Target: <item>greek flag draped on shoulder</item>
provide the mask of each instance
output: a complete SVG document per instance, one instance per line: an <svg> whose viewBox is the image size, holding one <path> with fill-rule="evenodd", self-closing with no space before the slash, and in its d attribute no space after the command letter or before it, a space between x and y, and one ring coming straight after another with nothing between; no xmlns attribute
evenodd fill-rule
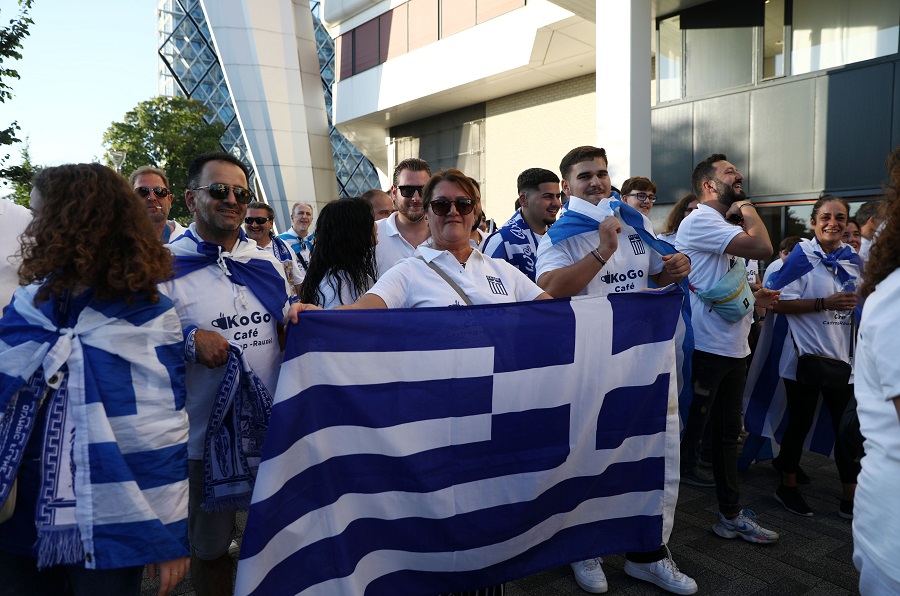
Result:
<svg viewBox="0 0 900 596"><path fill-rule="evenodd" d="M748 374L744 395L745 428L749 432L739 463L740 469L745 469L755 461L762 461L773 457L787 427L787 401L783 380L780 376L779 364L785 351L793 351L794 346L786 316L772 313L766 317ZM774 290L780 290L822 264L833 270L839 281L844 284L851 276L843 264L853 264L862 272L863 262L850 246L844 245L832 253L823 253L817 240L802 240L792 251L781 268L769 277L765 287ZM827 408L821 408L821 399L815 419L803 449L829 456L833 453L834 437L830 414ZM860 319L862 307L861 301L855 311L857 324Z"/></svg>
<svg viewBox="0 0 900 596"><path fill-rule="evenodd" d="M678 369L680 373L678 381L679 399L679 412L682 422L687 420L693 395L691 382L692 374L691 368L694 345L694 337L691 322L690 291L689 278L685 277L679 284L685 296L682 306L682 315L677 334L676 343L680 348L678 355ZM645 218L640 212L623 202L617 191L612 191L608 215L615 216L625 223L634 228L645 244L661 255L670 255L678 252L672 244L659 239L645 227ZM553 245L570 237L589 232L597 233L597 229L601 222L585 214L566 208L560 217L547 231Z"/></svg>
<svg viewBox="0 0 900 596"><path fill-rule="evenodd" d="M188 421L185 404L183 341L180 322L171 301L162 294L157 305L136 297L133 304L92 299L87 292L72 300L79 307L70 311L76 322L69 328L57 323L58 298L33 306L38 285L18 289L0 321L0 438L0 502L6 499L30 432L44 433L40 496L36 511L38 567L81 564L90 569L112 569L165 561L188 555L187 530L187 455ZM33 428L38 403L43 400L47 413L46 430Z"/></svg>
<svg viewBox="0 0 900 596"><path fill-rule="evenodd" d="M303 249L312 252L314 241L314 233L304 238L300 238L293 228L289 228L287 232L278 235L278 238L282 239L290 246L299 257Z"/></svg>
<svg viewBox="0 0 900 596"><path fill-rule="evenodd" d="M488 586L599 554L655 550L669 536L679 481L674 339L683 292L674 287L653 292L464 307L302 313L296 332L290 333L241 551L236 593L325 595L396 594L434 594ZM384 366L386 356L419 365L399 367ZM552 346L539 352L512 349L518 345Z"/></svg>
<svg viewBox="0 0 900 596"><path fill-rule="evenodd" d="M512 217L485 240L483 254L490 257L506 260L534 281L537 250L539 239L522 216L520 209Z"/></svg>
<svg viewBox="0 0 900 596"><path fill-rule="evenodd" d="M232 342L224 376L217 393L207 429L204 452L205 489L203 507L206 511L217 511L231 509L247 509L249 506L272 406L272 399L266 387L253 371L243 356L241 348Z"/></svg>
<svg viewBox="0 0 900 596"><path fill-rule="evenodd" d="M289 302L285 279L272 262L249 244L244 231L240 230L239 238L230 252L220 245L213 243L200 241L197 235L195 224L192 223L188 230L172 243L167 245L174 255L174 275L176 279L211 265L216 265L228 276L232 283L247 287L277 321L283 319L285 303Z"/></svg>

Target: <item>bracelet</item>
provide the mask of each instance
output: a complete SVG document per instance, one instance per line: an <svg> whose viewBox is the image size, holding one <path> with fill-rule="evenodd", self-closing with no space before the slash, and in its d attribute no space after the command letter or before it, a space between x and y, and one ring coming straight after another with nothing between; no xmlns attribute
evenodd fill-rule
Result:
<svg viewBox="0 0 900 596"><path fill-rule="evenodd" d="M753 209L757 209L756 205L752 203L748 202L749 203L744 203L739 206L739 209L741 209L746 206L749 206L755 208Z"/></svg>
<svg viewBox="0 0 900 596"><path fill-rule="evenodd" d="M815 298L814 308L815 312L820 312L823 310L824 306L824 298L817 298L816 300Z"/></svg>
<svg viewBox="0 0 900 596"><path fill-rule="evenodd" d="M607 264L607 260L603 258L598 249L592 249L591 254L600 262L601 266L605 266Z"/></svg>

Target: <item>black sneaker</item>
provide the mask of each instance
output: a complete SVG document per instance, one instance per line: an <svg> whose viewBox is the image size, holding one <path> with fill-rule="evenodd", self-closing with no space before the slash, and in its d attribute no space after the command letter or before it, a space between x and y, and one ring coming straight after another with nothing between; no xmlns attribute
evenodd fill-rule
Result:
<svg viewBox="0 0 900 596"><path fill-rule="evenodd" d="M681 482L690 485L698 487L707 488L715 487L715 481L713 477L695 467L694 469L685 471L686 470L681 470Z"/></svg>
<svg viewBox="0 0 900 596"><path fill-rule="evenodd" d="M810 478L798 465L796 475L796 480L798 484L803 485L808 485L812 482ZM771 463L774 469L780 473L782 472L782 467L781 469L780 463L777 457L771 460Z"/></svg>
<svg viewBox="0 0 900 596"><path fill-rule="evenodd" d="M802 516L813 516L813 512L804 499L797 487L791 487L780 485L776 490L773 497L786 508L790 512Z"/></svg>
<svg viewBox="0 0 900 596"><path fill-rule="evenodd" d="M839 512L838 513L841 518L852 520L853 518L853 500L847 500L841 499L840 502Z"/></svg>

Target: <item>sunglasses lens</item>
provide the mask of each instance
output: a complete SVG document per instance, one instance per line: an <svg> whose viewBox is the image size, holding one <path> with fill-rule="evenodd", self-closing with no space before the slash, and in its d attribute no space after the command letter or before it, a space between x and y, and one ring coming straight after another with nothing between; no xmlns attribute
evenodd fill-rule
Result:
<svg viewBox="0 0 900 596"><path fill-rule="evenodd" d="M246 204L250 203L253 199L253 193L248 189L234 187L233 191L235 195L235 198L239 203Z"/></svg>
<svg viewBox="0 0 900 596"><path fill-rule="evenodd" d="M208 185L208 191L211 197L217 200L223 200L227 198L229 190L229 188L226 184L219 183Z"/></svg>
<svg viewBox="0 0 900 596"><path fill-rule="evenodd" d="M414 197L415 193L419 191L420 197L422 192L423 186L400 186L399 189L402 197L406 198L410 198Z"/></svg>
<svg viewBox="0 0 900 596"><path fill-rule="evenodd" d="M155 195L159 198L164 198L168 196L169 195L169 191L167 188L163 187L155 187L152 189Z"/></svg>
<svg viewBox="0 0 900 596"><path fill-rule="evenodd" d="M245 223L249 225L254 223L261 226L265 224L268 220L268 218L262 217L245 217Z"/></svg>
<svg viewBox="0 0 900 596"><path fill-rule="evenodd" d="M466 215L471 213L474 209L474 201L470 200L456 200L456 209L460 215Z"/></svg>
<svg viewBox="0 0 900 596"><path fill-rule="evenodd" d="M134 190L137 195L142 198L146 198L148 197L150 193L150 189L146 187L138 187L134 189Z"/></svg>
<svg viewBox="0 0 900 596"><path fill-rule="evenodd" d="M445 216L449 213L450 209L450 201L444 200L438 200L430 202L431 208L435 215L440 216Z"/></svg>

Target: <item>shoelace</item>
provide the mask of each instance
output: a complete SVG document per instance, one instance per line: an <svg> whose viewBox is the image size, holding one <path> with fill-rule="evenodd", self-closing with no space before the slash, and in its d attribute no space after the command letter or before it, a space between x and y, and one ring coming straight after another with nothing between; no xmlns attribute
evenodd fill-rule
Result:
<svg viewBox="0 0 900 596"><path fill-rule="evenodd" d="M601 566L602 562L602 558L593 558L587 560L583 562L584 569L587 571L591 571L596 569Z"/></svg>
<svg viewBox="0 0 900 596"><path fill-rule="evenodd" d="M672 556L671 552L667 544L664 545L666 549L667 557L662 561L664 565L671 568L674 577L678 578L681 574L682 575L679 569Z"/></svg>

